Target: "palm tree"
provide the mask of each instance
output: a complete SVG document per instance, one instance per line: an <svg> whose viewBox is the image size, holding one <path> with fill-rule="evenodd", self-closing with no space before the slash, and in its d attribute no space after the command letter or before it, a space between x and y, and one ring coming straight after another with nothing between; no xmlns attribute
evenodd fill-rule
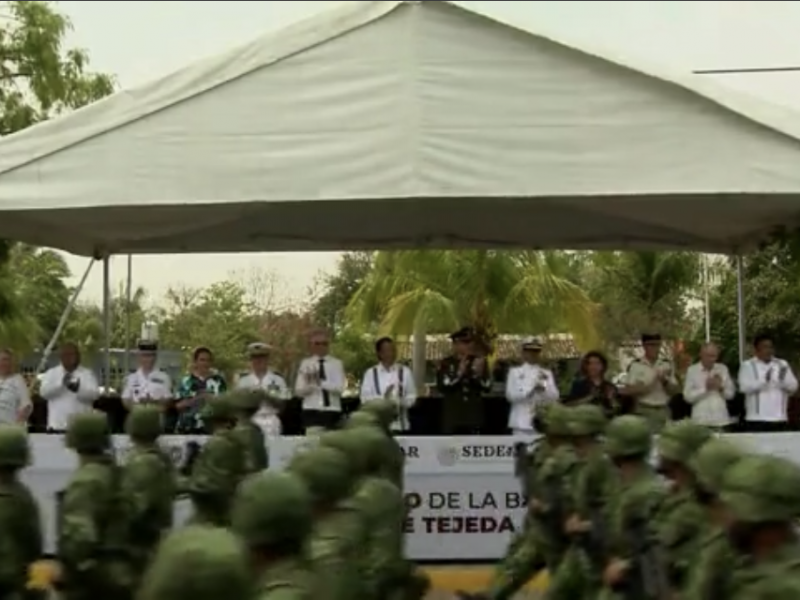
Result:
<svg viewBox="0 0 800 600"><path fill-rule="evenodd" d="M593 303L581 287L570 278L573 258L564 253L554 252L470 250L458 251L413 250L394 252L377 252L372 270L354 296L349 307L350 317L362 324L378 321L382 330L388 333L414 336L414 368L417 379L423 375L426 334L447 332L466 324L473 326L489 342L498 334L546 333L569 331L574 334L579 344L586 346L597 341Z"/></svg>
<svg viewBox="0 0 800 600"><path fill-rule="evenodd" d="M41 294L29 294L30 288L24 267L28 266L31 261L27 259L37 251L31 247L0 240L0 345L12 348L19 352L25 352L32 349L37 343L42 332L36 308L32 303L36 303ZM47 289L38 291L47 293Z"/></svg>
<svg viewBox="0 0 800 600"><path fill-rule="evenodd" d="M616 343L638 336L644 331L657 331L669 337L680 337L690 332L686 327L689 315L689 301L696 297L702 280L702 263L699 253L645 251L641 252L597 252L592 254L592 268L587 271L586 280L594 298L602 307L604 337Z"/></svg>

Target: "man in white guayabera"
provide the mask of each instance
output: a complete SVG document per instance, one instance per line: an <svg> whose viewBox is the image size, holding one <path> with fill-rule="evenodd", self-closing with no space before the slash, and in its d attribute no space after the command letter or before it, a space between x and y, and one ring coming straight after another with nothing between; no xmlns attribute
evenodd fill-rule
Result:
<svg viewBox="0 0 800 600"><path fill-rule="evenodd" d="M712 428L719 429L729 426L731 421L728 410L727 401L732 400L736 391L735 386L727 367L723 364L718 362L719 351L716 345L712 343L705 343L700 350L700 360L689 367L686 373L683 392L684 399L691 407L691 417L695 422Z"/></svg>
<svg viewBox="0 0 800 600"><path fill-rule="evenodd" d="M360 399L362 403L385 399L394 402L398 408L398 418L392 425L393 430L399 432L406 432L410 430L409 409L416 403L417 393L412 371L406 366L397 362L396 348L392 339L388 337L382 337L375 344L376 353L379 363L365 372L361 382Z"/></svg>
<svg viewBox="0 0 800 600"><path fill-rule="evenodd" d="M61 346L60 353L60 364L45 372L41 381L40 394L47 402L47 426L48 432L57 433L65 433L70 417L74 414L91 411L94 402L99 396L99 385L93 372L80 364L81 357L78 347L73 343L66 343Z"/></svg>
<svg viewBox="0 0 800 600"><path fill-rule="evenodd" d="M739 388L745 396L745 426L748 431L763 432L782 431L788 428L788 399L798 388L798 382L787 362L774 356L774 341L769 335L763 334L755 337L753 342L754 356L741 364L739 371Z"/></svg>

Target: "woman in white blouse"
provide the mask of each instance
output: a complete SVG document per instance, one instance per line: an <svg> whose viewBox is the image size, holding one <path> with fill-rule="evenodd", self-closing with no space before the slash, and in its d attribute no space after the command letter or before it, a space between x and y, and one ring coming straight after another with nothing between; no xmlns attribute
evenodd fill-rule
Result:
<svg viewBox="0 0 800 600"><path fill-rule="evenodd" d="M16 372L13 353L7 349L0 349L0 424L22 424L26 423L32 411L32 404L26 382L22 375Z"/></svg>

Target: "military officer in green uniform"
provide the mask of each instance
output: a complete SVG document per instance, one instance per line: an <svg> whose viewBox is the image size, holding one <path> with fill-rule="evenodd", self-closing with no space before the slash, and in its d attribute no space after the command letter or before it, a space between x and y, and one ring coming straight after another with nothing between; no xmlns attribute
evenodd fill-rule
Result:
<svg viewBox="0 0 800 600"><path fill-rule="evenodd" d="M633 361L628 368L623 393L632 398L634 402L633 406L634 412L646 420L654 433L659 432L670 419L670 400L672 395L679 390L672 363L659 357L662 341L660 334L642 334L643 356Z"/></svg>
<svg viewBox="0 0 800 600"><path fill-rule="evenodd" d="M479 433L483 423L483 395L491 390L492 382L491 374L484 356L477 352L477 342L475 332L471 327L464 327L450 336L453 343L453 354L442 360L437 372L437 388L443 397L442 412L442 434L447 435L467 435Z"/></svg>

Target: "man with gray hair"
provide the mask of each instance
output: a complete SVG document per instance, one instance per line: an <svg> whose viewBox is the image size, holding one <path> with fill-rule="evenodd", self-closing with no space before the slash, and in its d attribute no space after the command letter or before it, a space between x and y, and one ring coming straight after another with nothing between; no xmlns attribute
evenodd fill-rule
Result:
<svg viewBox="0 0 800 600"><path fill-rule="evenodd" d="M329 354L330 340L327 331L319 329L312 332L309 339L311 355L300 362L295 384L295 394L303 399L303 428L320 427L332 430L339 425L342 415L341 397L346 385L346 377L342 361Z"/></svg>
<svg viewBox="0 0 800 600"><path fill-rule="evenodd" d="M683 393L684 399L692 408L691 416L693 420L700 424L714 428L723 428L729 426L731 422L726 401L732 400L736 392L735 386L728 369L724 364L718 362L719 351L716 345L712 343L705 343L700 350L700 360L688 368L686 375Z"/></svg>

